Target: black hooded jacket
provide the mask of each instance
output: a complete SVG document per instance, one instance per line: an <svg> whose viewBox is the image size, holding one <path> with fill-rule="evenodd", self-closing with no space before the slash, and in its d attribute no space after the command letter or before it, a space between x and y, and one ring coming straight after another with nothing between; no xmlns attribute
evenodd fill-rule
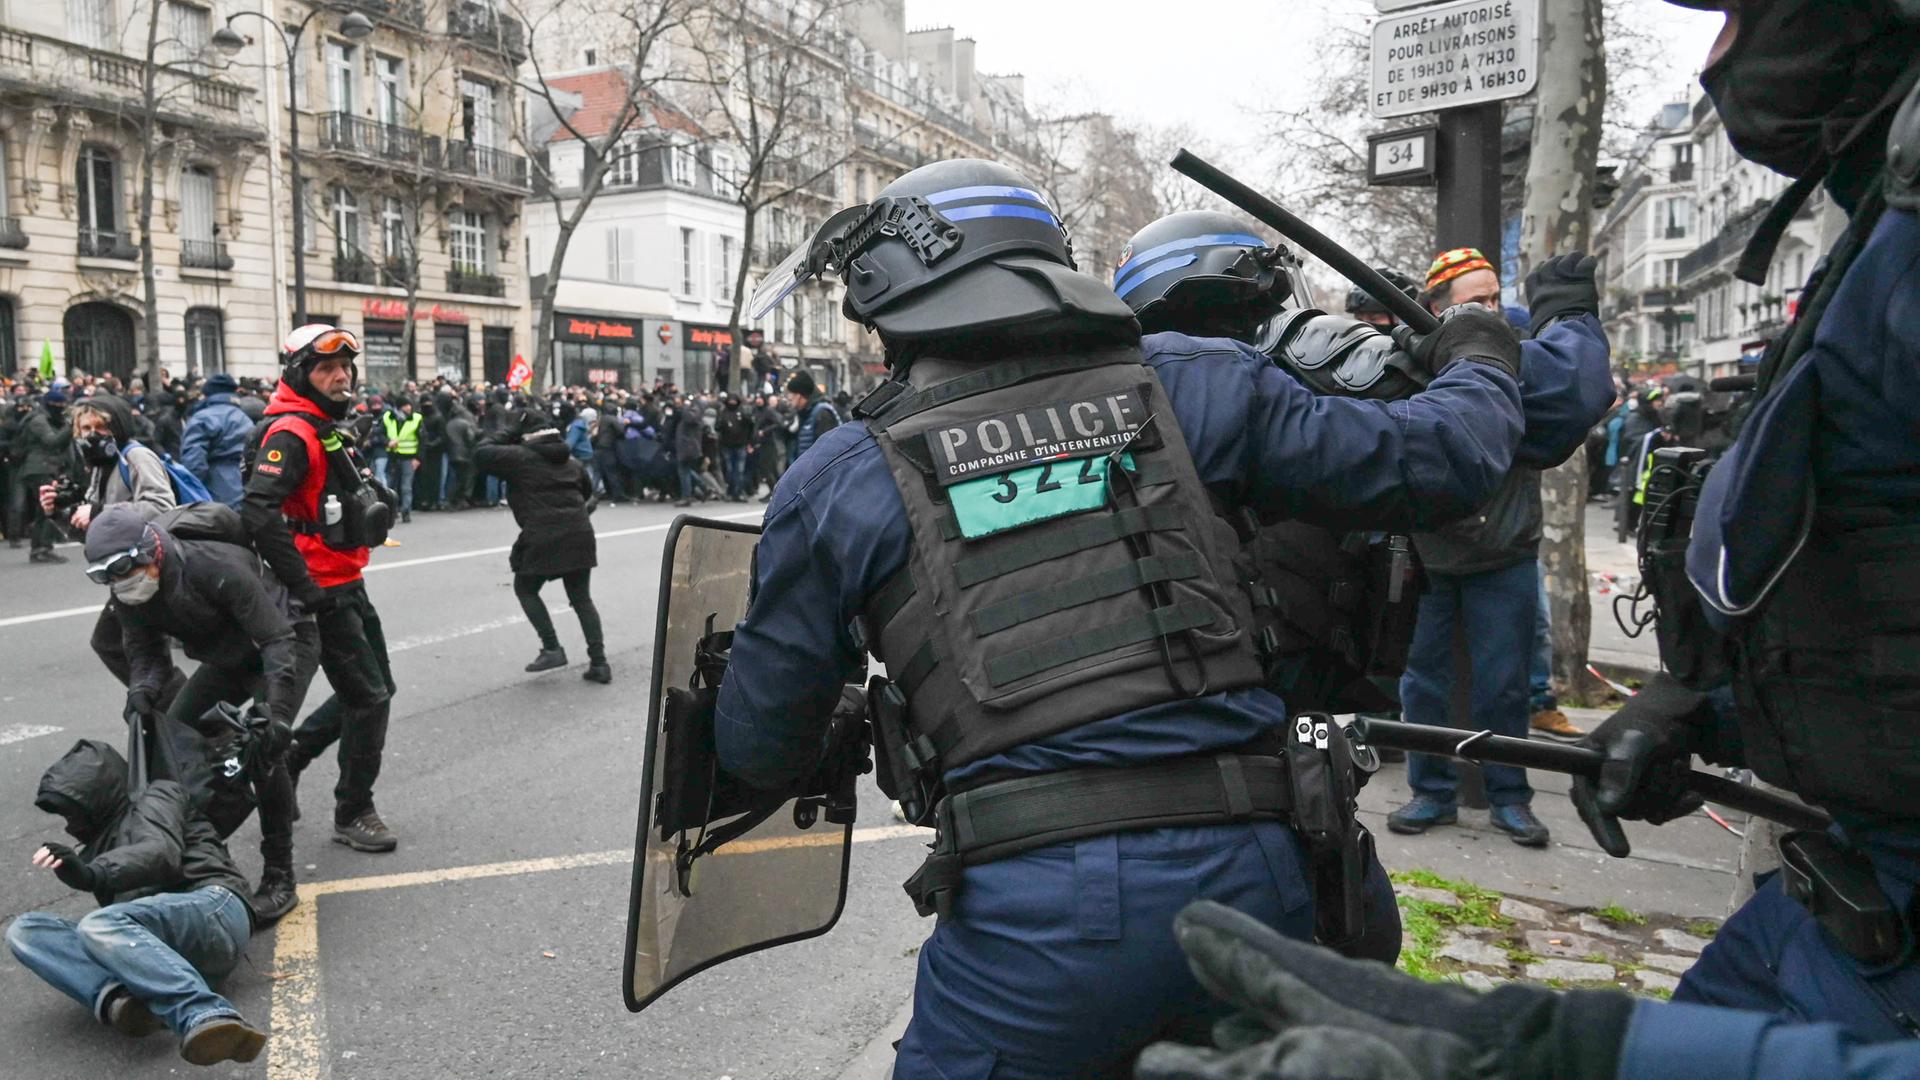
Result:
<svg viewBox="0 0 1920 1080"><path fill-rule="evenodd" d="M481 472L504 478L508 482L507 501L521 530L510 555L510 567L515 573L556 576L596 566L596 543L589 517L588 503L593 484L581 463L573 458L563 438L549 437L518 444L497 441L500 437L491 435L475 452L475 464Z"/></svg>
<svg viewBox="0 0 1920 1080"><path fill-rule="evenodd" d="M208 820L190 810L187 792L174 780L152 780L133 801L127 794L128 763L110 745L92 740L81 740L42 774L35 805L49 813L71 815L82 827L80 855L98 875L94 896L102 906L163 893L187 892L213 885L222 885L247 902L250 888Z"/></svg>
<svg viewBox="0 0 1920 1080"><path fill-rule="evenodd" d="M116 599L109 601L119 615L131 667L129 690L144 688L157 697L174 666L167 638L178 638L189 658L221 667L265 672L264 700L275 720L292 725L299 702L298 660L287 590L273 573L267 572L254 552L239 545L210 541L183 541L161 529L161 588L147 603L130 605Z"/></svg>

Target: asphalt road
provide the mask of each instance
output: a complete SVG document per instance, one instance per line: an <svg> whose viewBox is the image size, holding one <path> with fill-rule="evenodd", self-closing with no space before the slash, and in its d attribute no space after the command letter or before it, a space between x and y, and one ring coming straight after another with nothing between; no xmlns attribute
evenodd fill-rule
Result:
<svg viewBox="0 0 1920 1080"><path fill-rule="evenodd" d="M308 1078L592 1077L835 1078L895 1017L909 993L917 946L928 930L897 887L917 863L919 843L889 834L855 845L848 907L834 933L696 976L639 1017L622 1007L620 981L659 561L670 507L605 508L594 593L605 623L616 682L607 688L582 681L584 647L570 614L555 615L572 667L532 676L521 671L538 647L512 596L505 552L516 532L507 510L419 516L397 533L404 546L376 553L368 589L384 620L398 685L377 802L402 843L393 855L360 855L329 841L327 794L336 774L331 760L318 761L302 782L305 816L295 835L302 884L323 891L280 931L256 934L243 964L222 987L248 1018L274 1027L268 1053L251 1065L200 1070L181 1061L168 1035L131 1041L104 1029L9 957L0 959L0 1078L89 1080L189 1075ZM77 549L66 567L28 566L24 551L0 550L0 915L0 922L32 909L78 918L92 903L26 863L39 841L60 838L59 823L31 806L40 771L81 736L124 744L120 688L92 656L86 641L102 593L81 576ZM231 842L244 871L258 872L257 827L250 821ZM859 828L895 826L877 790L866 789ZM713 513L738 516L751 508L718 504ZM565 605L556 583L548 602Z"/></svg>
<svg viewBox="0 0 1920 1080"><path fill-rule="evenodd" d="M328 841L332 761L318 761L302 783L306 816L296 829L296 858L307 900L278 930L260 933L224 989L250 1020L272 1026L268 1053L251 1065L199 1070L182 1062L165 1034L134 1042L107 1031L8 957L0 958L0 1080L93 1080L195 1075L311 1080L513 1077L730 1078L880 1078L910 990L917 947L928 931L898 887L919 861L920 843L900 835L877 789L864 789L846 911L833 933L698 974L639 1017L623 1009L620 982L659 559L671 508L607 507L594 520L602 535L595 593L606 627L616 682L608 688L581 681L585 651L570 615L555 611L572 667L535 676L521 671L537 647L512 596L505 552L516 531L506 510L421 516L398 532L404 546L376 553L368 588L384 619L399 684L377 800L402 843L394 855L360 855ZM80 736L123 743L120 690L86 645L102 591L86 582L71 547L66 567L28 566L24 551L0 550L0 923L31 909L80 917L92 904L26 863L39 841L60 838L58 823L31 806L39 772ZM1405 798L1403 769L1391 766L1366 792L1362 805L1390 868L1426 867L1522 895L1686 914L1720 914L1733 877L1734 841L1700 814L1656 831L1634 827L1635 858L1611 861L1596 851L1564 800L1565 778L1537 776L1537 808L1556 833L1548 851L1520 851L1484 824L1484 812L1463 811L1461 827L1405 839L1386 832L1379 818ZM244 871L257 873L257 827L247 823L231 843ZM719 516L759 509L715 506Z"/></svg>

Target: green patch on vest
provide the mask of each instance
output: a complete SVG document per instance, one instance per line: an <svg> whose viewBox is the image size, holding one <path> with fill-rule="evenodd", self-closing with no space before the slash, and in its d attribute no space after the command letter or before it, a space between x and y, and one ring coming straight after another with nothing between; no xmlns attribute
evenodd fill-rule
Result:
<svg viewBox="0 0 1920 1080"><path fill-rule="evenodd" d="M1106 476L1110 457L1104 456L1055 461L953 484L947 491L963 537L970 540L1105 506L1107 501ZM1123 468L1134 470L1132 455L1122 455Z"/></svg>
<svg viewBox="0 0 1920 1080"><path fill-rule="evenodd" d="M330 431L321 437L320 442L323 450L329 453L339 450L344 444L338 433Z"/></svg>

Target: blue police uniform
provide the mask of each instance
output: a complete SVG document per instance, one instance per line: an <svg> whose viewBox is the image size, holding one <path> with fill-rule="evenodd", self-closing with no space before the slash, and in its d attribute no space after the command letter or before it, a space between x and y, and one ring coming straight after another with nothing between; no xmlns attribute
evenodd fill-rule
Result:
<svg viewBox="0 0 1920 1080"><path fill-rule="evenodd" d="M1271 822L1147 830L1062 844L966 869L949 918L942 919L921 952L914 1018L901 1046L895 1077L1044 1076L1117 1074L1154 1037L1201 1037L1221 1011L1192 978L1170 931L1172 915L1197 896L1221 900L1302 939L1312 935L1313 915L1301 844L1290 829ZM1268 512L1335 525L1430 524L1462 515L1487 497L1508 470L1521 435L1521 395L1512 378L1483 364L1457 364L1413 400L1383 403L1315 397L1261 354L1238 342L1161 333L1143 340L1146 361L1159 375L1202 481L1233 500ZM849 627L876 590L903 566L912 544L903 504L876 442L861 421L828 432L779 482L759 544L754 601L738 628L716 711L716 742L723 768L763 787L784 786L808 772L817 758L822 727L859 657ZM1138 709L1002 752L968 767L1002 774L1130 765L1239 746L1285 727L1287 707L1267 690L1251 688Z"/></svg>
<svg viewBox="0 0 1920 1080"><path fill-rule="evenodd" d="M1695 1080L1907 1080L1920 1076L1920 1043L1910 1041L1870 1043L1860 1040L1838 1024L1799 1022L1766 1013L1690 1004L1645 1001L1635 1005L1616 1073L1619 1080L1664 1080L1670 1076Z"/></svg>

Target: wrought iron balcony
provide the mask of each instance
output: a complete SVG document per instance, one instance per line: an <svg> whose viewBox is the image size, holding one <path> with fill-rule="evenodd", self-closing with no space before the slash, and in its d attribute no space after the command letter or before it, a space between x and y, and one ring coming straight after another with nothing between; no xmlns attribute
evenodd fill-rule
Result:
<svg viewBox="0 0 1920 1080"><path fill-rule="evenodd" d="M25 249L28 245L28 238L21 227L19 217L0 217L0 248Z"/></svg>
<svg viewBox="0 0 1920 1080"><path fill-rule="evenodd" d="M211 240L183 240L181 248L181 266L188 268L230 270L234 264L224 242Z"/></svg>
<svg viewBox="0 0 1920 1080"><path fill-rule="evenodd" d="M320 141L322 149L392 163L430 169L438 168L437 141L412 129L365 118L342 112L331 112L320 117Z"/></svg>
<svg viewBox="0 0 1920 1080"><path fill-rule="evenodd" d="M527 58L524 28L517 19L503 15L485 4L456 2L448 8L448 31L449 35L501 54L517 65Z"/></svg>
<svg viewBox="0 0 1920 1080"><path fill-rule="evenodd" d="M376 266L364 253L356 252L335 255L333 262L334 280L339 283L369 285L374 284L376 279Z"/></svg>
<svg viewBox="0 0 1920 1080"><path fill-rule="evenodd" d="M1668 179L1670 183L1687 183L1692 181L1694 169L1693 162L1679 162L1670 166Z"/></svg>
<svg viewBox="0 0 1920 1080"><path fill-rule="evenodd" d="M130 243L126 235L118 232L84 228L79 229L78 242L78 252L80 256L128 260L132 260L138 257L137 249Z"/></svg>
<svg viewBox="0 0 1920 1080"><path fill-rule="evenodd" d="M1687 298L1678 289L1668 288L1649 289L1642 293L1640 305L1644 308L1663 308L1685 303Z"/></svg>
<svg viewBox="0 0 1920 1080"><path fill-rule="evenodd" d="M447 290L451 292L500 298L505 296L505 281L501 276L461 268L457 266L448 272L447 281Z"/></svg>
<svg viewBox="0 0 1920 1080"><path fill-rule="evenodd" d="M442 166L448 172L514 188L522 191L529 190L527 158L509 152L461 141L447 141L442 146Z"/></svg>
<svg viewBox="0 0 1920 1080"><path fill-rule="evenodd" d="M389 258L383 262L380 268L380 284L384 287L405 289L417 285L418 277L417 268L407 260Z"/></svg>

